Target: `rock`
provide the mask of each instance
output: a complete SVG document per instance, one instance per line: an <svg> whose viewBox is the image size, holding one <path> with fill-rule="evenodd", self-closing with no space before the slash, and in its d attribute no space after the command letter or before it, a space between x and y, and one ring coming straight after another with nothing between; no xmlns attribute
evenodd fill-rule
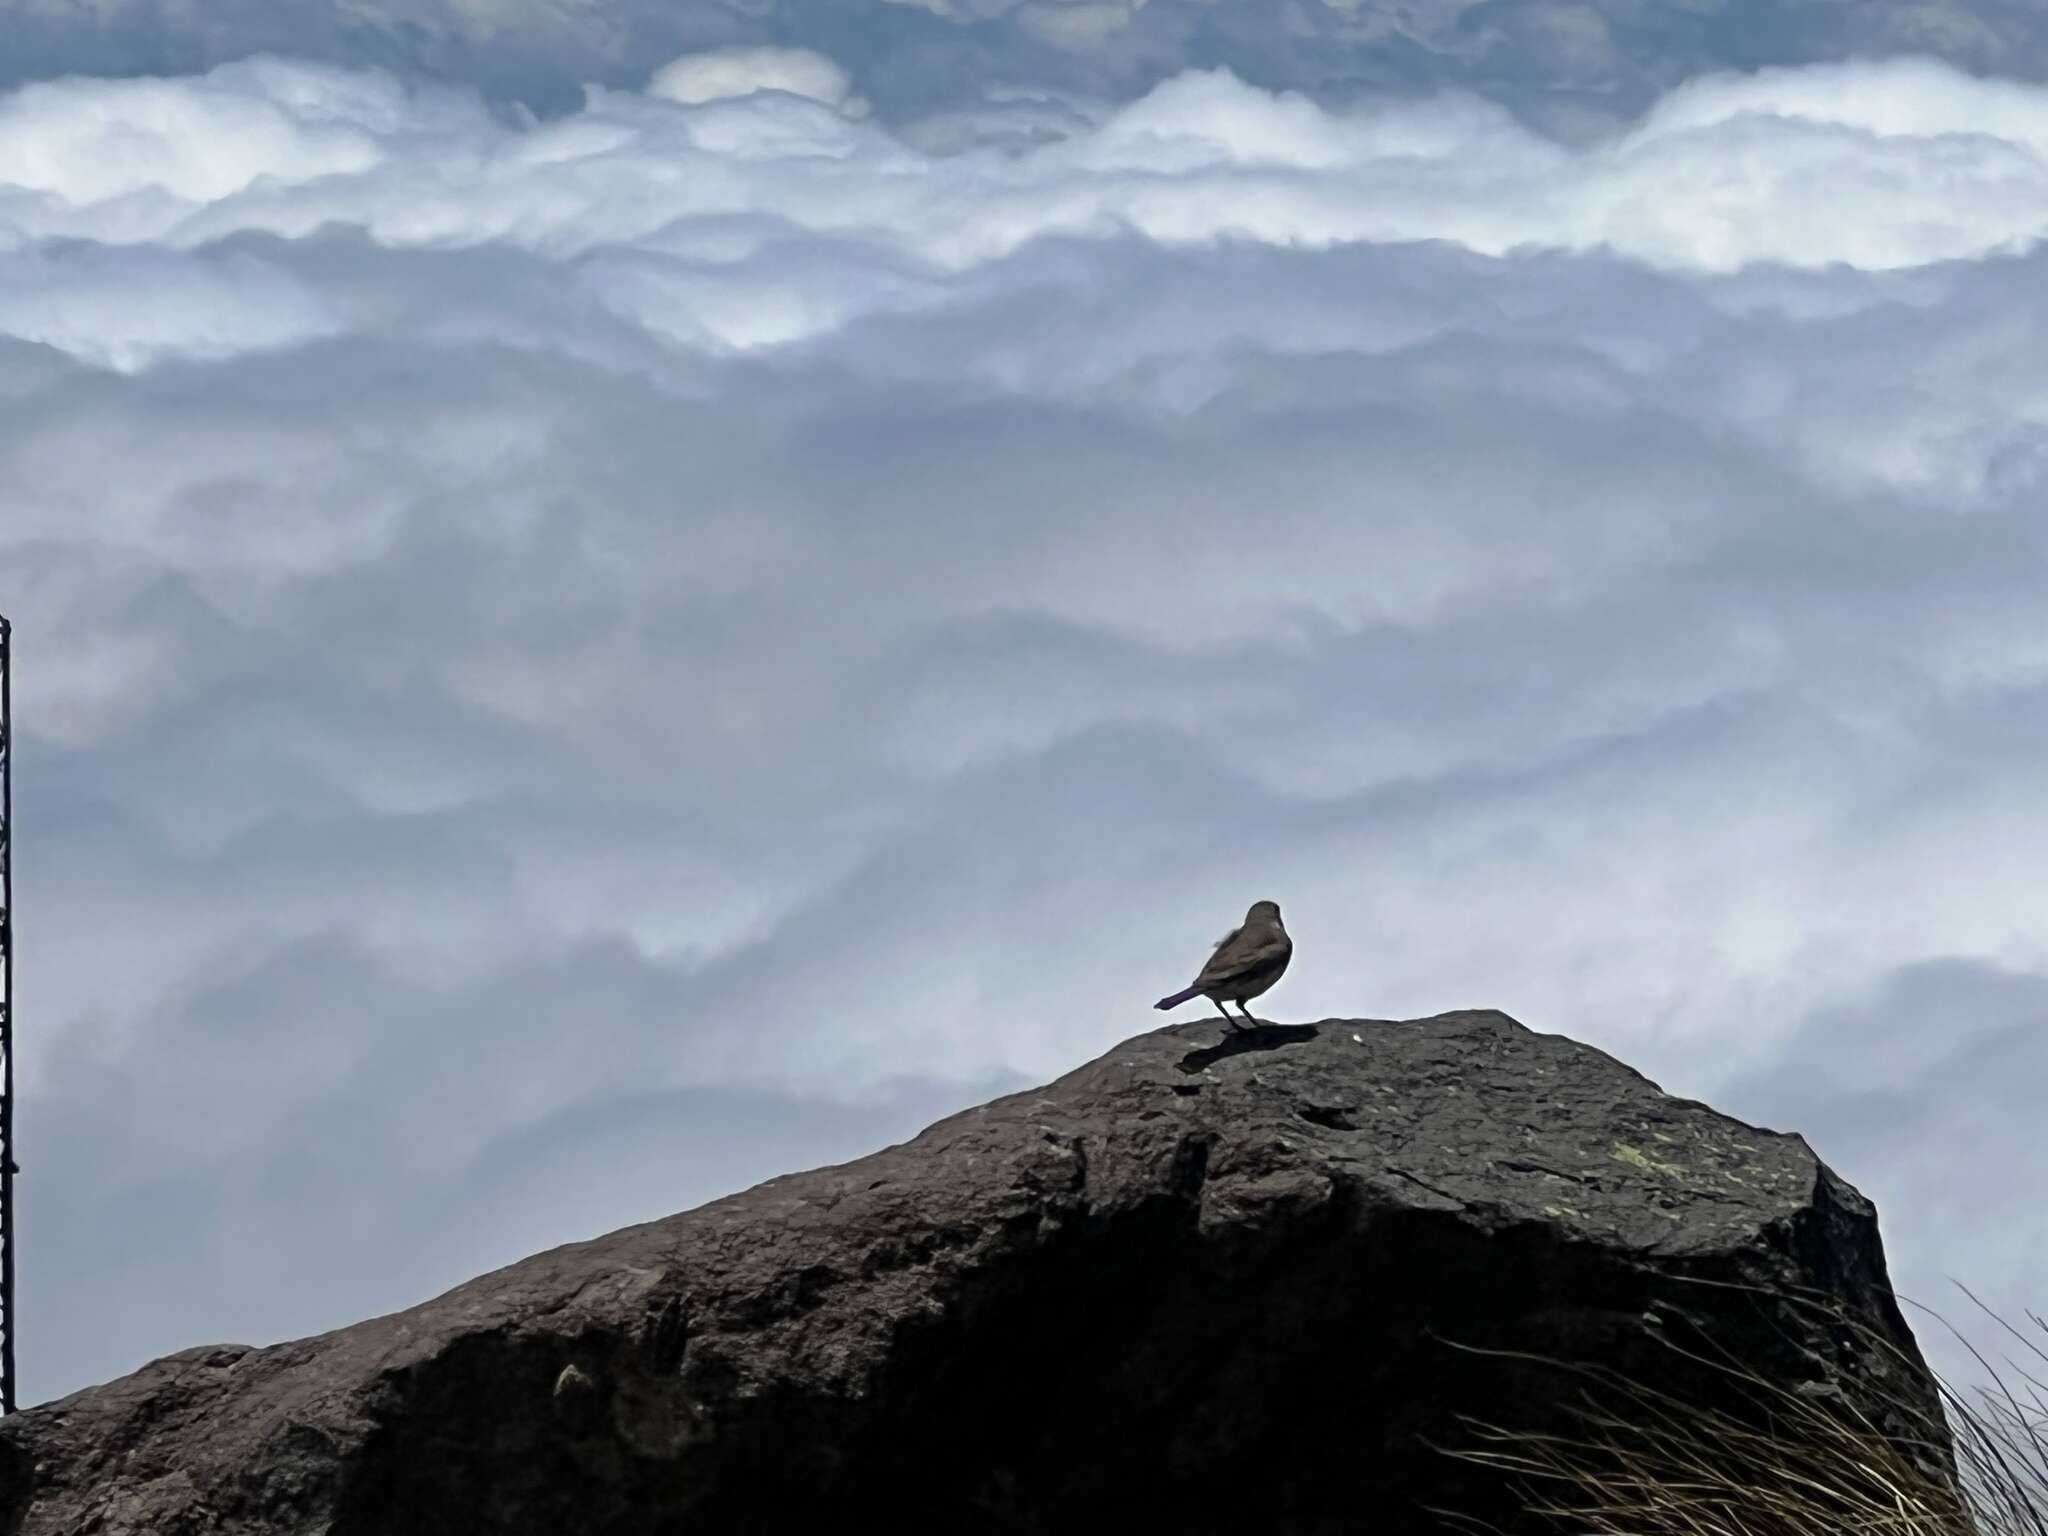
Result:
<svg viewBox="0 0 2048 1536"><path fill-rule="evenodd" d="M1143 1034L1050 1085L965 1112L862 1161L783 1178L675 1217L534 1256L409 1311L283 1346L194 1348L0 1424L0 1529L8 1536L183 1536L187 1533L595 1533L768 1531L1045 1532L1111 1528L1286 1533L1436 1530L1432 1507L1513 1521L1500 1484L1428 1443L1456 1437L1459 1414L1535 1426L1557 1412L1562 1372L1453 1348L1446 1341L1603 1363L1681 1390L1686 1377L1661 1339L1683 1329L1778 1379L1873 1403L1873 1385L1932 1404L1906 1366L1777 1294L1812 1287L1918 1362L1889 1293L1873 1208L1792 1136L1753 1129L1660 1090L1605 1054L1487 1011L1404 1022L1334 1020L1228 1038L1215 1020Z"/></svg>

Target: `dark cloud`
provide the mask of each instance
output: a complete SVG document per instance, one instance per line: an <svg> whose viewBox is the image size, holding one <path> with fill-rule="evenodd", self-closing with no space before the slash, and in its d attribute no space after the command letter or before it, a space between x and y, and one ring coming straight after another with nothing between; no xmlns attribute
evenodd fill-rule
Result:
<svg viewBox="0 0 2048 1536"><path fill-rule="evenodd" d="M1264 87L1305 90L1328 102L1454 87L1481 91L1561 133L1580 134L1631 116L1669 87L1703 72L1919 53L1969 69L2040 80L2048 69L2048 29L2037 7L2018 0L1403 0L1309 1L1276 14L1267 0L600 0L574 5L505 0L483 5L440 0L380 0L343 7L295 0L108 0L12 0L0 85L63 74L183 74L262 51L436 76L551 114L575 109L585 83L635 89L661 64L684 52L738 45L804 46L837 58L892 122L980 102L991 88L1111 101L1127 99L1188 68L1228 68Z"/></svg>

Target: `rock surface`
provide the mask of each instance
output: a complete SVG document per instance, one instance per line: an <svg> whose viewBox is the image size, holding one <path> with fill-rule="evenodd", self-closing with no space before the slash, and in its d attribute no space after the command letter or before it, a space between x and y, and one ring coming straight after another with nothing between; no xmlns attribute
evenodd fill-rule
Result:
<svg viewBox="0 0 2048 1536"><path fill-rule="evenodd" d="M1660 1335L1691 1328L1776 1376L1858 1394L1896 1365L1748 1288L1817 1287L1918 1359L1888 1292L1873 1209L1794 1137L1750 1128L1658 1088L1603 1053L1483 1011L1412 1021L1327 1021L1228 1038L1214 1019L1143 1034L1055 1083L948 1118L909 1142L846 1165L782 1178L690 1212L535 1256L409 1311L283 1346L198 1348L0 1423L0 1531L7 1536L184 1536L188 1533L591 1533L779 1531L1036 1532L1110 1529L1285 1533L1435 1530L1431 1505L1485 1518L1510 1515L1499 1485L1426 1443L1454 1435L1459 1413L1533 1425L1556 1407L1558 1372L1453 1349L1444 1340L1594 1361L1675 1381Z"/></svg>

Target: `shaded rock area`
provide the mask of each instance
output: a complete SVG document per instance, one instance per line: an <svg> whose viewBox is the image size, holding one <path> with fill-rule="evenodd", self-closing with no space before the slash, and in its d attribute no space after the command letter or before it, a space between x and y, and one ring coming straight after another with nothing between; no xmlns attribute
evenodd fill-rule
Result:
<svg viewBox="0 0 2048 1536"><path fill-rule="evenodd" d="M1445 1340L1601 1363L1684 1388L1674 1337L1728 1351L1773 1377L1872 1403L1874 1390L1918 1391L1898 1360L1772 1294L1814 1288L1918 1361L1888 1289L1873 1208L1792 1136L1754 1129L1663 1092L1604 1053L1484 1011L1409 1021L1328 1021L1228 1036L1215 1019L1145 1033L1054 1083L948 1118L909 1142L846 1165L782 1178L694 1211L532 1257L406 1312L275 1348L198 1348L0 1423L0 1533L45 1536L284 1532L363 1536L447 1533L1033 1532L1171 1528L1183 1533L1419 1532L1441 1528L1430 1507L1516 1523L1492 1476L1431 1449L1467 1414L1534 1427L1556 1412L1562 1372L1451 1348Z"/></svg>

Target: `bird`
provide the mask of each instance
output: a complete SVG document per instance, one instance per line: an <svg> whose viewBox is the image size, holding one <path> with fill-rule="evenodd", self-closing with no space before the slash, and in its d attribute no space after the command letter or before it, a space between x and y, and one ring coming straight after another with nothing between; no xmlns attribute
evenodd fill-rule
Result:
<svg viewBox="0 0 2048 1536"><path fill-rule="evenodd" d="M1245 1001L1263 994L1279 980L1291 958L1293 944L1283 925L1278 903L1264 899L1251 905L1242 924L1218 942L1205 966L1189 987L1160 999L1154 1006L1164 1011L1200 995L1208 996L1234 1030L1241 1028L1224 1005L1225 999L1236 1001L1243 1019L1255 1026L1258 1022L1244 1007Z"/></svg>

